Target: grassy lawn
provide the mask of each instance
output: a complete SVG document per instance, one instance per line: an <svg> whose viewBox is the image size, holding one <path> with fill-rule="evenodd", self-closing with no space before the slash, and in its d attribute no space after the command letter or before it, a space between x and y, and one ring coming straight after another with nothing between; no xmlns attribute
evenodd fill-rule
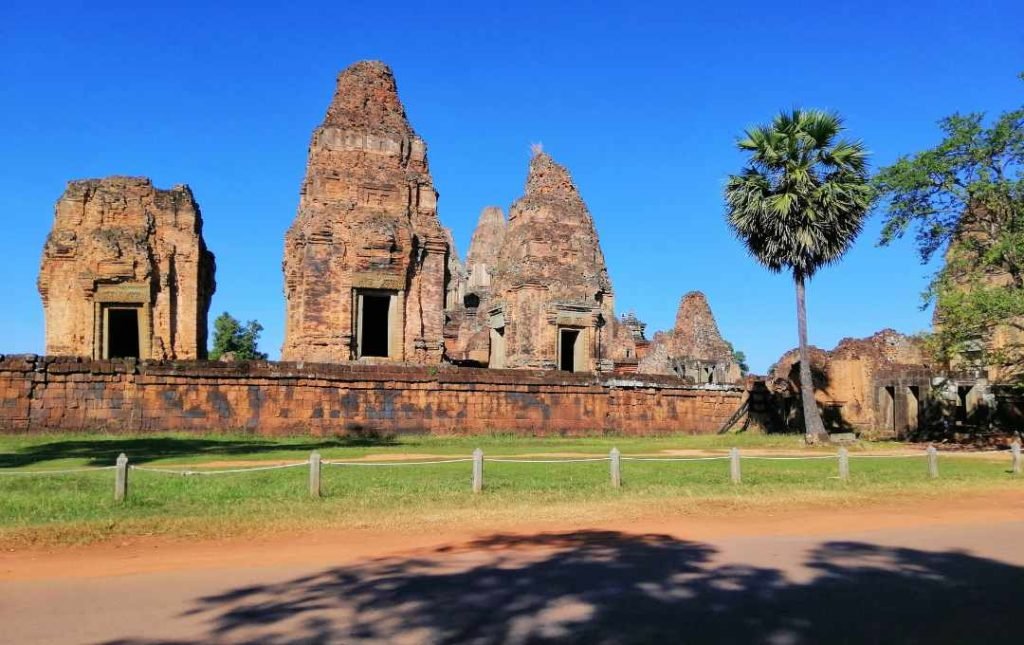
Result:
<svg viewBox="0 0 1024 645"><path fill-rule="evenodd" d="M674 513L713 512L742 507L802 504L853 505L897 495L951 495L959 491L1009 487L1024 490L1023 478L1008 474L1009 456L986 458L942 455L940 480L928 479L924 458L878 459L856 456L862 451L906 448L897 444L868 444L851 448L851 481L838 481L835 459L800 461L743 460L743 484L730 484L727 461L623 461L623 488L610 487L608 462L551 464L485 463L485 494L470 494L471 463L384 467L323 466L324 499L314 500L307 496L308 469L304 467L244 473L188 477L131 470L129 500L121 506L112 502L113 471L44 475L0 475L0 544L13 547L30 543L75 543L144 534L217 537L280 529L307 530L328 527L423 527L461 523L532 521L570 517L593 519L625 518L655 508ZM598 437L569 438L455 437L401 437L389 440L292 438L272 439L225 435L98 436L38 435L0 437L0 473L110 465L122 450L134 465L201 468L204 463L302 461L315 449L330 461L365 457L426 458L430 455L466 457L478 445L489 456L564 453L604 455L615 445L626 456L689 449L726 452L727 447L792 454L802 449L800 436L679 436L652 438ZM822 448L815 454L831 454L835 448Z"/></svg>
<svg viewBox="0 0 1024 645"><path fill-rule="evenodd" d="M316 450L326 459L360 458L370 455L394 455L417 454L468 456L477 446L490 455L526 455L540 453L575 453L605 455L615 446L625 454L653 454L664 450L689 449L726 451L733 446L754 449L807 450L800 435L680 435L657 437L524 437L505 434L470 437L404 436L389 438L325 438L303 437L264 438L247 435L215 434L107 435L44 434L39 435L0 435L0 470L23 468L40 469L112 465L118 454L125 452L133 464L201 464L205 462L244 460L286 461L307 459L310 452ZM851 451L893 448L901 445L890 442L874 442L851 447ZM831 453L835 448L824 447L816 450Z"/></svg>

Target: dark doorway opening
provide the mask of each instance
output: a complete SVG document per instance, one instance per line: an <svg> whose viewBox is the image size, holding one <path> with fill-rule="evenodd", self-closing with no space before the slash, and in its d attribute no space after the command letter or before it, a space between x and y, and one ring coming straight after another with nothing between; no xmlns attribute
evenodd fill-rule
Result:
<svg viewBox="0 0 1024 645"><path fill-rule="evenodd" d="M971 386L958 386L957 390L958 396L958 402L956 418L959 423L966 423L969 417L968 410L968 397L972 388Z"/></svg>
<svg viewBox="0 0 1024 645"><path fill-rule="evenodd" d="M885 429L892 431L894 437L897 433L896 422L896 393L895 386L886 386L882 388L882 399L881 403Z"/></svg>
<svg viewBox="0 0 1024 645"><path fill-rule="evenodd" d="M139 318L137 309L121 308L107 310L107 334L108 358L139 358L140 353L139 342Z"/></svg>
<svg viewBox="0 0 1024 645"><path fill-rule="evenodd" d="M479 295L470 293L472 294L467 294L464 298L464 306L467 308L478 308L480 304L480 299Z"/></svg>
<svg viewBox="0 0 1024 645"><path fill-rule="evenodd" d="M576 351L576 346L579 336L579 330L562 329L560 333L560 354L559 369L563 371L572 372L576 371L575 359Z"/></svg>
<svg viewBox="0 0 1024 645"><path fill-rule="evenodd" d="M391 296L384 294L362 294L362 316L360 334L360 340L361 356L378 357L389 357L389 341Z"/></svg>
<svg viewBox="0 0 1024 645"><path fill-rule="evenodd" d="M907 391L906 433L901 438L906 438L907 435L913 436L919 431L921 410L920 390L920 386L908 386Z"/></svg>

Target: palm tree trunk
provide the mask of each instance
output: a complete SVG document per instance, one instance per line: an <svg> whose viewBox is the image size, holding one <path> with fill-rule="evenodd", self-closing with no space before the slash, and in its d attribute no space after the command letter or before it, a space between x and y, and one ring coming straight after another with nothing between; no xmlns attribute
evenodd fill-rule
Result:
<svg viewBox="0 0 1024 645"><path fill-rule="evenodd" d="M805 281L803 275L795 274L794 278L796 285L797 312L799 344L801 397L805 429L806 442L810 444L829 440L829 436L825 429L815 400L810 357L808 348L807 337L805 294Z"/></svg>

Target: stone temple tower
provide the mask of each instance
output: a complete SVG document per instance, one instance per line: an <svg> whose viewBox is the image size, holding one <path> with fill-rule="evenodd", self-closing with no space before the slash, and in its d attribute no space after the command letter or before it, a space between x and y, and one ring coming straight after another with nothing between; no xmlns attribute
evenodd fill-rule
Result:
<svg viewBox="0 0 1024 645"><path fill-rule="evenodd" d="M203 359L206 355L208 309L215 289L215 260L203 241L201 212L188 186L177 186L167 191L154 188L149 178L111 177L103 179L72 181L56 205L54 225L44 248L38 286L43 302L46 324L46 354L97 358Z"/></svg>
<svg viewBox="0 0 1024 645"><path fill-rule="evenodd" d="M362 61L339 74L336 90L323 122L313 133L297 216L285 239L284 273L286 302L286 330L281 359L288 361L338 362L350 360L438 363L442 356L448 242L436 213L437 195L428 169L425 142L415 134L408 121L390 68L377 61Z"/></svg>
<svg viewBox="0 0 1024 645"><path fill-rule="evenodd" d="M489 366L577 371L612 370L612 362L608 356L608 324L614 317L613 292L593 220L568 171L543 152L536 152L531 161L524 195L511 206L506 235L492 272L492 298L487 311L491 340Z"/></svg>
<svg viewBox="0 0 1024 645"><path fill-rule="evenodd" d="M639 363L638 372L648 374L675 375L690 379L697 384L716 383L735 383L742 379L739 365L735 361L732 346L722 337L707 299L703 292L693 291L682 296L677 313L674 328L668 331L656 333L645 355Z"/></svg>

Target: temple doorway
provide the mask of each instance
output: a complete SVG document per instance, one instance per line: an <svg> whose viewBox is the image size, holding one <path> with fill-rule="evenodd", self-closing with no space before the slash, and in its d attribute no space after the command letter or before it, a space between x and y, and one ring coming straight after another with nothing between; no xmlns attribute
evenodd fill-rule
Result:
<svg viewBox="0 0 1024 645"><path fill-rule="evenodd" d="M387 292L373 291L359 292L358 339L359 357L390 357L390 347L393 294Z"/></svg>
<svg viewBox="0 0 1024 645"><path fill-rule="evenodd" d="M559 340L559 369L563 371L574 372L579 369L576 359L577 355L577 344L579 343L580 331L576 329L561 329Z"/></svg>
<svg viewBox="0 0 1024 645"><path fill-rule="evenodd" d="M490 339L490 352L489 356L488 367L497 369L501 369L505 367L505 356L506 352L505 343L505 327L491 328L489 333Z"/></svg>
<svg viewBox="0 0 1024 645"><path fill-rule="evenodd" d="M105 340L106 350L104 358L110 359L125 358L140 358L139 310L135 307L110 307L105 309L106 319L105 318L106 328Z"/></svg>

